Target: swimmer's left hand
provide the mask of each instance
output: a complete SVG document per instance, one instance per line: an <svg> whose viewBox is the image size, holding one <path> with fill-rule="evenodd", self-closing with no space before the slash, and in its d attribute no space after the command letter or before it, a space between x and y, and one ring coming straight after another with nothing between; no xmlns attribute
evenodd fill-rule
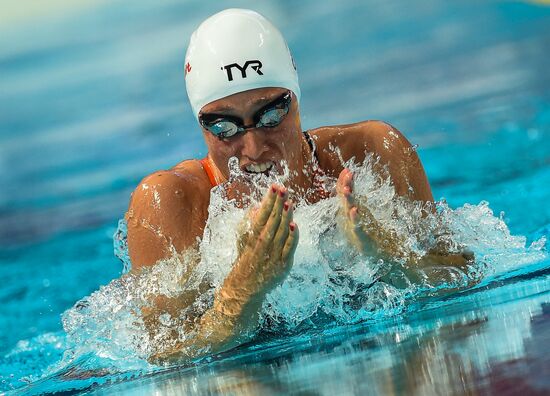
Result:
<svg viewBox="0 0 550 396"><path fill-rule="evenodd" d="M342 206L342 213L344 217L344 230L349 241L361 252L373 252L376 248L374 241L365 231L361 225L360 222L359 210L353 194L353 174L347 167L341 172L337 181L336 188L337 194L340 198ZM367 215L371 213L361 213Z"/></svg>
<svg viewBox="0 0 550 396"><path fill-rule="evenodd" d="M354 197L353 190L353 173L346 168L340 173L336 187L337 194L340 198L343 217L345 234L350 242L359 252L374 255L385 260L393 258L405 258L410 266L410 268L439 267L445 266L457 268L468 274L470 266L475 262L475 255L466 249L459 253L448 252L444 248L432 249L420 258L413 255L408 256L399 248L402 244L397 236L382 228L377 222L367 208L359 207Z"/></svg>

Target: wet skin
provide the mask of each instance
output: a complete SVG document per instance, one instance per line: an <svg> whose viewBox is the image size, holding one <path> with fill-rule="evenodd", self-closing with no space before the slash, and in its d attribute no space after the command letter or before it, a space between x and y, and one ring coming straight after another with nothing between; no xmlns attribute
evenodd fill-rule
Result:
<svg viewBox="0 0 550 396"><path fill-rule="evenodd" d="M152 265L160 259L168 257L175 251L181 252L193 245L202 236L208 215L211 184L199 160L186 160L167 170L158 171L144 178L133 193L127 214L129 251L133 270ZM359 162L363 162L366 153L374 153L379 156L381 166L386 164L398 195L408 196L412 200L433 201L431 190L418 156L404 136L390 125L379 121L367 121L359 123L339 126L323 127L309 131L316 145L321 168L329 176L338 177L339 193L343 194L343 186L348 186L351 195L352 179L345 173L338 155L330 147L338 147L344 162L353 157ZM299 194L312 187L311 151L302 133L297 102L294 98L288 115L279 126L267 130L255 129L234 137L221 140L203 129L203 133L208 149L208 158L219 182L227 181L229 173L227 164L230 157L238 157L240 166L244 171L247 164L284 160L293 174L287 186ZM238 93L206 105L201 112L231 115L243 119L245 125L253 125L253 115L268 102L280 96L285 90L278 88L264 88Z"/></svg>
<svg viewBox="0 0 550 396"><path fill-rule="evenodd" d="M311 150L302 132L297 100L293 97L289 112L279 125L273 128L255 128L230 138L220 139L203 128L203 135L208 148L208 159L218 182L226 182L229 176L228 159L236 156L244 173L248 165L273 161L280 170L279 161L285 161L292 174L286 186L273 185L266 194L259 208L252 212L252 227L241 234L238 258L216 296L213 308L200 319L201 333L210 335L206 338L196 341L197 345L211 345L211 351L226 349L239 344L238 334L250 330L257 322L257 316L265 295L284 280L290 270L298 239L298 225L292 221L293 206L288 191L300 196L313 187L313 166ZM386 239L380 230L367 230L358 225L360 216L369 216L368 212L356 204L353 195L353 174L341 164L354 157L357 162L362 163L369 152L380 157L379 167L386 166L397 194L416 201L433 202L431 189L417 154L405 137L391 125L378 121L367 121L354 124L318 128L308 132L316 144L320 168L329 176L338 177L336 192L341 198L344 228L352 246L363 251L374 251L391 256L391 247L379 242ZM158 171L144 178L133 194L126 217L128 224L128 243L133 272L194 246L203 234L207 219L211 184L199 160L185 160L169 170ZM265 106L288 91L280 88L262 88L239 93L210 103L201 109L201 114L218 114L240 119L243 125L255 125L254 115ZM188 347L181 346L169 352L156 356L154 361L183 359L181 351ZM236 184L233 190L246 192L246 185ZM172 301L172 310L176 311L182 302ZM322 198L314 196L306 198L312 203ZM333 150L339 148L340 156ZM159 310L164 309L163 304L159 304Z"/></svg>

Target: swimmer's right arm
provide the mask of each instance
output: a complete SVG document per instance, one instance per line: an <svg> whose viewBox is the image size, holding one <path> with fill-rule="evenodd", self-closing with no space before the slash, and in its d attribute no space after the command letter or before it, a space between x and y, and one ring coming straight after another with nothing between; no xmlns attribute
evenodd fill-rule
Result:
<svg viewBox="0 0 550 396"><path fill-rule="evenodd" d="M248 339L257 326L260 309L267 293L281 283L289 273L298 241L298 227L292 220L293 214L292 202L287 200L287 193L285 189L274 185L265 196L260 207L254 217L250 230L243 233L239 241L239 255L230 273L217 293L212 307L200 318L198 328L193 329L197 335L185 342L181 342L168 351L163 351L152 356L150 360L156 363L171 362L193 358L206 353L214 353L233 348Z"/></svg>
<svg viewBox="0 0 550 396"><path fill-rule="evenodd" d="M218 291L212 308L201 317L193 321L188 331L197 334L184 344L180 343L169 351L161 351L150 358L155 362L180 360L227 349L237 345L255 328L260 308L266 294L284 280L290 269L298 240L298 229L293 220L293 209L286 190L282 187L272 186L256 213L249 231L243 233L239 241L239 255L231 271ZM210 184L201 185L200 173L194 176L192 168L185 172L159 172L144 179L133 194L129 210L126 217L128 224L128 243L133 272L139 272L141 268L154 265L158 260L164 259L193 247L198 237L202 236L208 214L207 210L210 190ZM199 292L194 296L188 293L177 298L166 298L159 296L154 300L152 309L148 309L143 312L145 324L153 338L160 326L159 319L164 312L176 317L196 299Z"/></svg>

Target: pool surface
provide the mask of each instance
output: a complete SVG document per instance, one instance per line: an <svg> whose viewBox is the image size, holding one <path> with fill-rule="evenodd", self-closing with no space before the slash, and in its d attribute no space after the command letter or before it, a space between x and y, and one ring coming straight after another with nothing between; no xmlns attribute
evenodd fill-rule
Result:
<svg viewBox="0 0 550 396"><path fill-rule="evenodd" d="M545 243L550 234L550 6L540 2L488 1L415 1L267 2L136 1L130 5L93 0L77 5L60 1L47 10L30 8L23 15L8 7L0 25L0 290L0 394L74 394L278 394L325 395L340 394L550 394L550 261ZM122 263L113 255L113 235L126 209L131 191L147 173L167 168L186 158L205 156L206 149L187 100L183 77L183 60L188 37L202 19L226 7L253 8L270 18L286 37L297 64L302 91L301 112L303 129L374 119L386 120L403 132L417 147L435 196L479 226L479 238L491 263L479 285L443 295L410 299L396 314L379 314L358 323L331 323L285 334L265 335L237 349L177 367L155 369L136 359L116 359L95 349L85 351L64 333L60 316L77 302L122 275Z"/></svg>

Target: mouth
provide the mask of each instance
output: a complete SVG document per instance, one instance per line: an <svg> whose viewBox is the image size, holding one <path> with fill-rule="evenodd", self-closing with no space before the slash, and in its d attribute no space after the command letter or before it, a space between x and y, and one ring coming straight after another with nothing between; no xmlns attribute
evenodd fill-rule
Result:
<svg viewBox="0 0 550 396"><path fill-rule="evenodd" d="M256 174L262 174L267 175L274 167L274 163L271 161L267 161L267 162L255 164L251 163L246 165L244 169L247 173Z"/></svg>

